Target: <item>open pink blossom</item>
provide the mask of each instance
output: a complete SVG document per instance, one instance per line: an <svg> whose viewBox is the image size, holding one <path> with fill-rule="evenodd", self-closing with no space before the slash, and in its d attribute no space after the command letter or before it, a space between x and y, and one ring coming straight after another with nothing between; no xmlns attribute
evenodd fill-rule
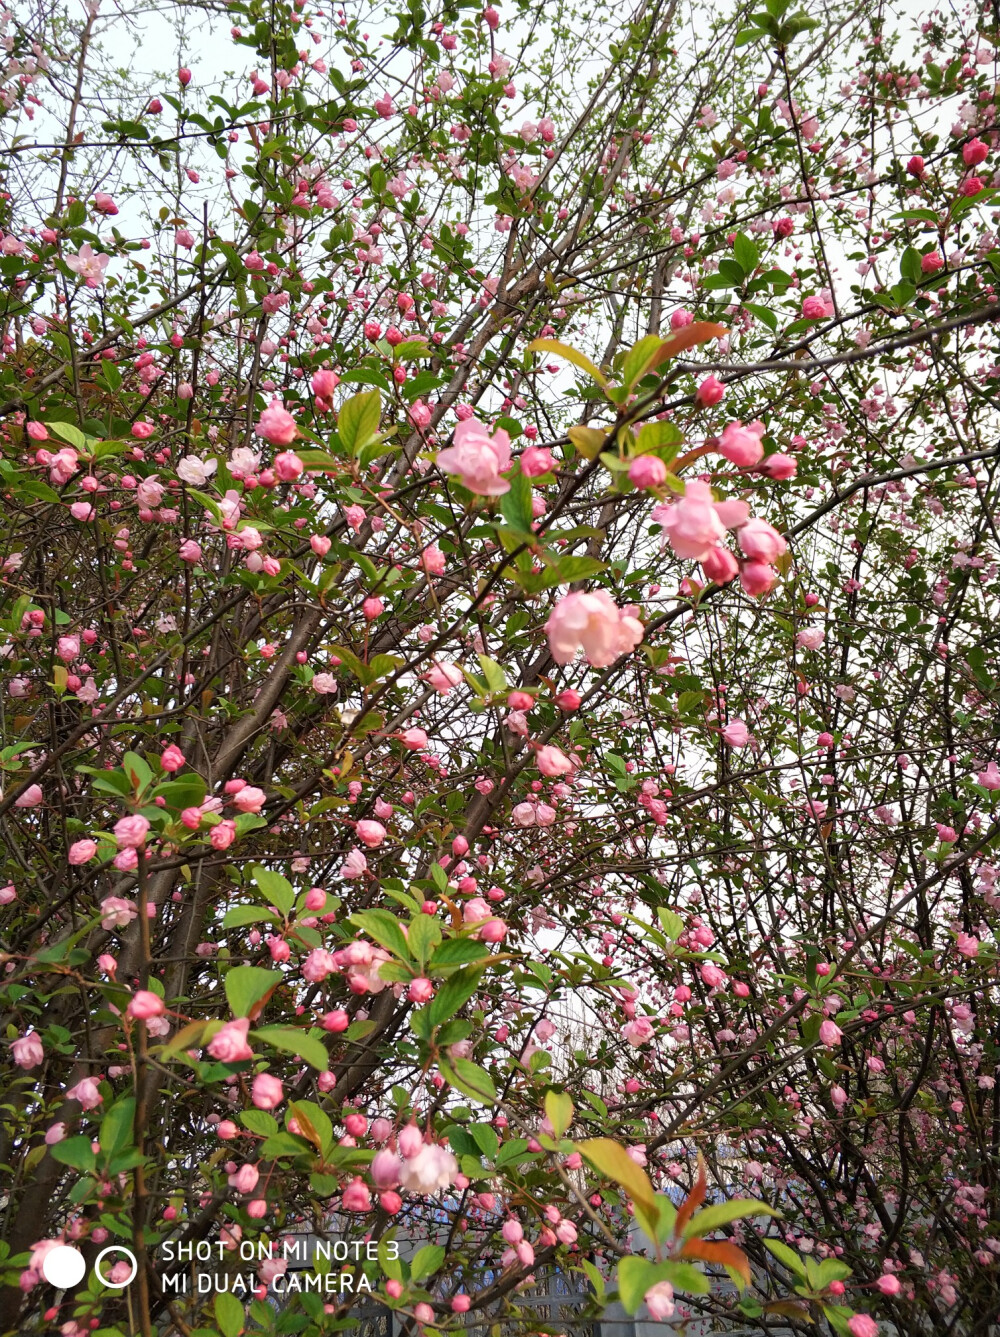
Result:
<svg viewBox="0 0 1000 1337"><path fill-rule="evenodd" d="M715 502L709 485L699 480L693 480L687 483L685 495L674 502L655 507L651 518L662 526L665 540L678 557L704 562L725 535L727 529L745 525L749 518L749 509L745 502L734 500Z"/></svg>
<svg viewBox="0 0 1000 1337"><path fill-rule="evenodd" d="M447 663L435 662L427 673L423 674L423 679L439 694L446 695L456 686L463 681L463 675L461 669L453 663Z"/></svg>
<svg viewBox="0 0 1000 1337"><path fill-rule="evenodd" d="M619 608L606 590L575 591L557 601L545 625L551 654L558 664L570 663L578 650L582 649L589 663L596 668L608 667L623 654L629 653L642 641L644 629L636 614L638 610L634 607Z"/></svg>
<svg viewBox="0 0 1000 1337"><path fill-rule="evenodd" d="M29 1033L14 1040L11 1045L12 1056L15 1064L25 1070L29 1070L40 1065L44 1059L44 1048L38 1035L34 1031Z"/></svg>
<svg viewBox="0 0 1000 1337"><path fill-rule="evenodd" d="M503 495L510 490L510 483L499 475L511 465L510 440L506 430L498 429L491 435L485 426L473 419L467 419L456 426L453 436L454 445L439 452L437 459L438 467L447 473L457 475L462 485L475 494L489 496Z"/></svg>
<svg viewBox="0 0 1000 1337"><path fill-rule="evenodd" d="M100 286L104 282L105 272L110 261L109 255L94 252L91 245L88 241L82 245L76 255L68 255L63 258L67 267L85 282L85 286L92 289Z"/></svg>

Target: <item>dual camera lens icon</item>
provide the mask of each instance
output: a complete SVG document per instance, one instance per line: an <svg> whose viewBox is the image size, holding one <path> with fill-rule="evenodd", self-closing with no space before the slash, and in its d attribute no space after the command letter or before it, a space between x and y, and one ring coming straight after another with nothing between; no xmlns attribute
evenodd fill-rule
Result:
<svg viewBox="0 0 1000 1337"><path fill-rule="evenodd" d="M45 1280L58 1290L68 1290L78 1285L83 1279L86 1272L86 1261L81 1251L70 1245L59 1245L46 1252L42 1262L42 1273ZM131 1283L137 1273L138 1265L135 1255L130 1249L115 1244L103 1249L94 1261L93 1271L101 1285L111 1289L123 1289ZM101 1274L100 1265L105 1257L112 1254L125 1256L132 1266L127 1279L113 1282Z"/></svg>

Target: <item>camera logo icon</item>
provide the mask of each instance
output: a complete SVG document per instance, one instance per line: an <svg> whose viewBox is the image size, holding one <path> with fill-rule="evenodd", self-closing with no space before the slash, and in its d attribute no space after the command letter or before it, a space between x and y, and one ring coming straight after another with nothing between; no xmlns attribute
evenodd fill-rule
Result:
<svg viewBox="0 0 1000 1337"><path fill-rule="evenodd" d="M82 1281L86 1272L86 1262L80 1250L71 1245L62 1244L48 1250L42 1262L42 1273L45 1280L57 1289L64 1290L72 1289ZM138 1270L137 1260L132 1250L120 1245L109 1245L100 1252L94 1262L93 1271L100 1283L109 1289L123 1289L131 1283ZM130 1274L124 1281L111 1281L100 1272L100 1264L105 1257L112 1254L124 1255L131 1264Z"/></svg>

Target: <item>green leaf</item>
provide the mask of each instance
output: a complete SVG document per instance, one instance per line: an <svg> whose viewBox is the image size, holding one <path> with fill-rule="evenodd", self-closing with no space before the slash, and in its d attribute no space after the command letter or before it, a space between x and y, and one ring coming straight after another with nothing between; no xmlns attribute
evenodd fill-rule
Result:
<svg viewBox="0 0 1000 1337"><path fill-rule="evenodd" d="M561 1138L571 1124L574 1112L573 1101L568 1093L550 1090L545 1093L544 1106L545 1112L554 1131L555 1139Z"/></svg>
<svg viewBox="0 0 1000 1337"><path fill-rule="evenodd" d="M116 1101L106 1112L101 1123L99 1138L101 1151L110 1155L120 1150L131 1143L133 1136L133 1125L136 1103L134 1098L126 1097Z"/></svg>
<svg viewBox="0 0 1000 1337"><path fill-rule="evenodd" d="M438 1271L443 1263L446 1253L445 1248L440 1245L425 1245L417 1251L410 1263L410 1273L412 1282L420 1282Z"/></svg>
<svg viewBox="0 0 1000 1337"><path fill-rule="evenodd" d="M321 1107L312 1101L292 1101L289 1106L287 1117L289 1121L294 1118L303 1135L315 1145L325 1157L334 1146L334 1136L332 1123L329 1117Z"/></svg>
<svg viewBox="0 0 1000 1337"><path fill-rule="evenodd" d="M655 453L666 462L674 459L683 440L683 434L674 422L660 419L643 424L638 433L636 451L641 454Z"/></svg>
<svg viewBox="0 0 1000 1337"><path fill-rule="evenodd" d="M250 1131L264 1137L269 1137L278 1132L279 1126L275 1118L265 1111L254 1109L241 1112L240 1117L241 1123Z"/></svg>
<svg viewBox="0 0 1000 1337"><path fill-rule="evenodd" d="M753 315L769 328L772 332L776 331L778 327L778 318L776 314L768 308L752 303L744 303L745 309Z"/></svg>
<svg viewBox="0 0 1000 1337"><path fill-rule="evenodd" d="M663 342L659 335L651 334L639 340L625 356L623 364L623 381L630 389L643 377L653 357L659 350Z"/></svg>
<svg viewBox="0 0 1000 1337"><path fill-rule="evenodd" d="M914 247L907 247L904 251L900 261L900 272L902 279L915 286L919 284L923 278L920 253Z"/></svg>
<svg viewBox="0 0 1000 1337"><path fill-rule="evenodd" d="M491 1125L486 1123L468 1125L467 1131L474 1141L477 1147L488 1161L492 1162L496 1160L499 1149L499 1142L497 1134Z"/></svg>
<svg viewBox="0 0 1000 1337"><path fill-rule="evenodd" d="M261 967L247 966L238 966L230 969L226 974L224 984L227 999L234 1016L239 1018L251 1016L252 1011L282 982L283 976L278 972Z"/></svg>
<svg viewBox="0 0 1000 1337"><path fill-rule="evenodd" d="M223 1337L238 1337L243 1330L245 1322L244 1304L234 1294L227 1292L219 1292L214 1299L214 1311L217 1324Z"/></svg>
<svg viewBox="0 0 1000 1337"><path fill-rule="evenodd" d="M684 922L681 916L670 910L662 907L657 907L657 915L660 923L668 937L675 941L679 938L684 929Z"/></svg>
<svg viewBox="0 0 1000 1337"><path fill-rule="evenodd" d="M481 967L460 970L442 985L429 1005L429 1019L432 1026L439 1026L456 1014L463 1005L477 990L483 971Z"/></svg>
<svg viewBox="0 0 1000 1337"><path fill-rule="evenodd" d="M413 918L408 926L407 941L410 954L422 967L430 955L441 941L441 926L433 916L421 914Z"/></svg>
<svg viewBox="0 0 1000 1337"><path fill-rule="evenodd" d="M73 447L84 452L88 451L88 438L79 428L67 422L48 422L46 425L49 431Z"/></svg>
<svg viewBox="0 0 1000 1337"><path fill-rule="evenodd" d="M388 951L406 961L411 959L406 939L397 918L385 909L372 909L356 912L349 917L349 922L366 934Z"/></svg>
<svg viewBox="0 0 1000 1337"><path fill-rule="evenodd" d="M508 525L524 534L530 534L533 520L532 509L532 490L530 480L519 471L512 476L510 490L500 498L501 513Z"/></svg>
<svg viewBox="0 0 1000 1337"><path fill-rule="evenodd" d="M586 1140L578 1144L578 1151L602 1174L618 1183L635 1203L641 1205L654 1225L659 1218L659 1209L655 1200L656 1196L646 1172L630 1158L622 1145L608 1138L595 1138Z"/></svg>
<svg viewBox="0 0 1000 1337"><path fill-rule="evenodd" d="M49 1152L56 1161L78 1170L86 1172L93 1171L96 1166L96 1157L91 1146L91 1138L82 1135L68 1138L54 1144L49 1148Z"/></svg>
<svg viewBox="0 0 1000 1337"><path fill-rule="evenodd" d="M480 1104L493 1105L496 1101L496 1090L491 1078L484 1069L467 1059L459 1059L447 1061L441 1059L439 1063L442 1074L451 1085Z"/></svg>
<svg viewBox="0 0 1000 1337"><path fill-rule="evenodd" d="M130 780L133 787L137 792L143 790L152 783L153 777L151 769L144 759L136 753L130 751L125 753L122 762L123 769Z"/></svg>
<svg viewBox="0 0 1000 1337"><path fill-rule="evenodd" d="M452 938L444 941L433 953L430 963L432 969L449 966L468 964L485 959L490 955L489 949L483 944L468 938ZM411 941L413 931L411 926Z"/></svg>
<svg viewBox="0 0 1000 1337"><path fill-rule="evenodd" d="M478 654L477 656L489 689L492 694L498 694L507 690L508 684L504 669L495 660L484 654Z"/></svg>
<svg viewBox="0 0 1000 1337"><path fill-rule="evenodd" d="M736 237L733 248L733 252L735 259L745 273L749 277L757 267L759 263L759 252L757 246L741 231Z"/></svg>
<svg viewBox="0 0 1000 1337"><path fill-rule="evenodd" d="M766 1248L795 1275L804 1282L807 1276L805 1266L797 1254L788 1246L782 1242L774 1239L767 1238L762 1241Z"/></svg>
<svg viewBox="0 0 1000 1337"><path fill-rule="evenodd" d="M293 908L295 901L295 894L290 882L281 875L255 864L251 869L251 878L266 899L268 904L273 904L283 915L287 915Z"/></svg>
<svg viewBox="0 0 1000 1337"><path fill-rule="evenodd" d="M154 792L153 798L163 797L167 808L180 811L188 807L197 807L204 801L207 790L205 782L200 776L192 775L182 779L168 781L157 786Z"/></svg>
<svg viewBox="0 0 1000 1337"><path fill-rule="evenodd" d="M274 919L271 912L262 908L243 905L239 905L228 910L223 918L222 924L225 929L244 926L251 923L270 922Z"/></svg>
<svg viewBox="0 0 1000 1337"><path fill-rule="evenodd" d="M300 1057L314 1068L320 1071L328 1070L328 1056L325 1046L319 1036L294 1027L270 1026L253 1031L252 1035L276 1048Z"/></svg>
<svg viewBox="0 0 1000 1337"><path fill-rule="evenodd" d="M682 1233L682 1238L687 1239L695 1236L702 1237L731 1222L749 1216L764 1215L772 1217L780 1217L781 1213L767 1204L754 1200L735 1199L722 1203L714 1204L697 1213L688 1221Z"/></svg>
<svg viewBox="0 0 1000 1337"><path fill-rule="evenodd" d="M377 433L381 416L381 397L377 388L353 396L345 402L338 417L338 434L342 443L350 453L354 454L370 442Z"/></svg>
<svg viewBox="0 0 1000 1337"><path fill-rule="evenodd" d="M528 346L527 351L532 352L536 351L553 353L563 358L587 373L594 380L603 387L607 385L607 379L597 366L586 355L555 339L540 338L532 341Z"/></svg>

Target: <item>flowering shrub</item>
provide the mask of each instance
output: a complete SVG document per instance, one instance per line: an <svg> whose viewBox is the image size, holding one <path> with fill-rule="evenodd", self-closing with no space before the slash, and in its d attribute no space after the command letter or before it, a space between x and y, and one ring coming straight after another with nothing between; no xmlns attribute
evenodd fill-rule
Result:
<svg viewBox="0 0 1000 1337"><path fill-rule="evenodd" d="M4 15L2 257L6 296L0 369L0 1004L2 1011L0 1333L339 1332L362 1292L427 1333L510 1316L542 1268L580 1272L595 1316L611 1301L656 1320L699 1315L764 1333L783 1323L845 1335L974 1333L995 1307L1000 1250L997 1148L997 429L990 325L997 317L995 32L979 10L889 21L882 10L646 6L552 14L536 5L355 10L237 0L138 17L171 74L141 74L120 16L43 7ZM336 1287L265 1302L286 1267L282 1239L308 1232L360 1241ZM181 1260L203 1244L220 1272L252 1256L253 1295L180 1288ZM57 1292L44 1260L70 1242L91 1266L112 1245L136 1256L126 1297L121 1259Z"/></svg>

